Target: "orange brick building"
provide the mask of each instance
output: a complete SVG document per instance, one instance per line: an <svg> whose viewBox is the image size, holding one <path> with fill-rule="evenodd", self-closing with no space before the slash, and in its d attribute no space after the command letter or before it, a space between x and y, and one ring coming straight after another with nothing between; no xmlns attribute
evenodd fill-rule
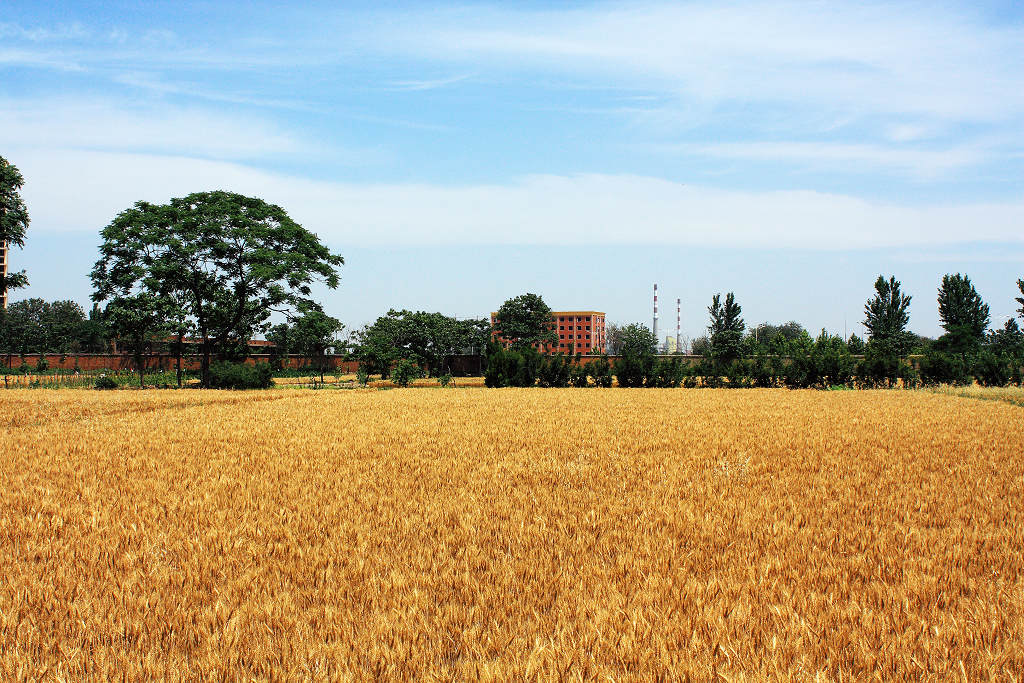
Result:
<svg viewBox="0 0 1024 683"><path fill-rule="evenodd" d="M596 311L552 311L550 325L558 336L558 344L539 349L543 353L552 354L558 352L565 354L589 354L593 352L602 353L606 349L605 326L605 313ZM498 330L497 314L493 311L490 317L492 328L494 328L493 337L507 347L508 343L501 339Z"/></svg>

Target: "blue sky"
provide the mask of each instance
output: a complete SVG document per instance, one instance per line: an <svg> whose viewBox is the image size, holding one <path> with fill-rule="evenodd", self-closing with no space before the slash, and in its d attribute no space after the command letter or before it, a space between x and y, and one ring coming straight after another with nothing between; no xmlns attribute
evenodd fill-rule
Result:
<svg viewBox="0 0 1024 683"><path fill-rule="evenodd" d="M300 10L269 3L8 3L0 17L0 153L22 169L32 222L27 249L12 256L33 283L24 295L87 300L99 229L135 200L162 201L194 191L221 188L257 195L281 205L347 259L340 290L321 293L325 308L354 328L395 306L483 316L510 296L535 290L555 308L604 309L613 322L649 321L651 284L660 283L663 331L675 326L667 301L682 298L685 336L701 334L712 293L735 290L748 322L797 320L812 330L857 331L876 274L895 274L913 296L911 327L924 334L939 334L934 291L946 271L971 274L999 323L1014 311L1015 278L1024 277L1024 9L1017 3L696 2L304 5Z"/></svg>

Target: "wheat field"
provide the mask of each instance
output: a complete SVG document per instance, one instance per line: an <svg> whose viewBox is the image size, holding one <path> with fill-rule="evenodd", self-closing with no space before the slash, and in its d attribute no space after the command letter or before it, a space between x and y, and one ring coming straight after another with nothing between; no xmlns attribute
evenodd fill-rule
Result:
<svg viewBox="0 0 1024 683"><path fill-rule="evenodd" d="M1024 679L1024 411L1016 405L919 392L805 392L778 390L406 390L385 391L152 392L20 391L0 396L0 473L0 677L4 680L186 679L195 680L1020 680Z"/></svg>

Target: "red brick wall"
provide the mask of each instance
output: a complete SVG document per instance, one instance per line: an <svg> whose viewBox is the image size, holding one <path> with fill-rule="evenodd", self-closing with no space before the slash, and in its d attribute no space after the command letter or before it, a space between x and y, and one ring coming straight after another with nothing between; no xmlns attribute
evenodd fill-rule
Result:
<svg viewBox="0 0 1024 683"><path fill-rule="evenodd" d="M117 354L83 354L62 356L58 354L44 354L50 369L73 369L77 365L82 371L101 370L131 370L135 368L134 360L131 355ZM150 370L165 370L170 371L176 369L176 360L173 355L163 354L154 354L146 357L146 367ZM25 361L31 367L37 367L40 354L27 354L23 357L16 355L0 357L0 368L17 368ZM329 356L329 368L339 368L346 373L354 373L358 367L358 361L346 360L338 356ZM201 364L200 358L193 356L182 358L183 369L198 370ZM283 364L287 367L297 369L309 364L306 358L291 357ZM249 364L269 361L269 354L254 354L244 361Z"/></svg>

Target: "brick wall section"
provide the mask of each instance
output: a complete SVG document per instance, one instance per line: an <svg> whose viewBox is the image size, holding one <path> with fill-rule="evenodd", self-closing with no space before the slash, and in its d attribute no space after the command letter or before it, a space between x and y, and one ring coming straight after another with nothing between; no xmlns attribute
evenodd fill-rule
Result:
<svg viewBox="0 0 1024 683"><path fill-rule="evenodd" d="M44 354L50 370L61 369L72 370L77 365L82 371L103 370L133 370L135 366L133 356L124 354L83 354L62 356L58 354ZM153 354L146 358L146 369L173 371L176 367L176 360L173 355L163 354ZM18 368L24 360L32 368L38 365L40 354L27 354L23 357L16 355L0 357L0 368ZM358 361L346 360L338 356L330 356L329 368L339 368L346 373L354 373L358 367ZM200 370L201 362L198 357L192 356L182 358L182 367L189 370ZM304 358L290 357L284 365L294 370L309 364ZM269 354L254 354L244 361L248 364L269 361Z"/></svg>
<svg viewBox="0 0 1024 683"><path fill-rule="evenodd" d="M69 355L62 357L58 354L45 354L50 369L73 369L77 358L79 368L84 371L108 369L113 370L134 370L134 361L130 355L114 354L89 354ZM450 367L453 374L460 375L482 375L483 361L479 356L469 355L458 355L451 359ZM165 354L154 354L147 358L147 368L151 370L163 370L172 371L175 367L175 357ZM339 369L344 373L355 373L360 362L353 360L346 360L339 356L329 356L329 367ZM19 355L0 356L0 369L9 367L15 368L21 365L23 357ZM681 355L677 356L659 356L663 358L677 358L685 364L693 365L702 360L702 356ZM198 357L193 356L183 358L183 368L195 370L200 369L200 361ZM308 365L306 358L292 357L287 360L286 366L295 369ZM265 354L253 354L245 362L249 364L269 361L269 356ZM24 359L33 369L38 363L40 354L25 354ZM915 367L919 365L920 356L911 356L906 359ZM585 363L598 357L583 355L580 360ZM617 356L608 356L611 362L617 361Z"/></svg>

